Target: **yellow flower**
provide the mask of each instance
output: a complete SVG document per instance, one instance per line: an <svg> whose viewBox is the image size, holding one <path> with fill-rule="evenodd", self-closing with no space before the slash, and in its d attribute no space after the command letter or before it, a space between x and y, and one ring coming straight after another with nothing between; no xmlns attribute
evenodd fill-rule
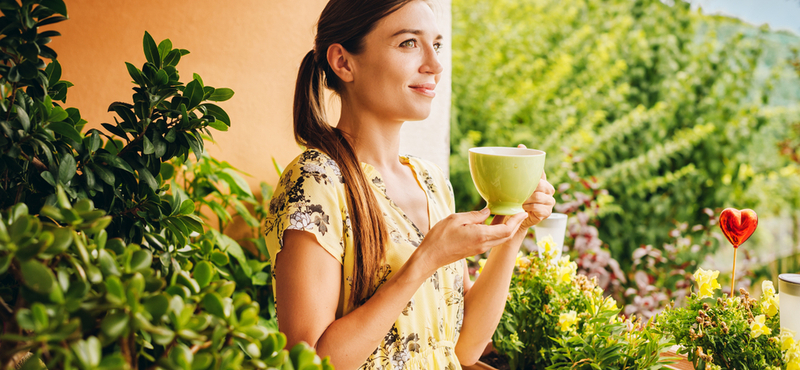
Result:
<svg viewBox="0 0 800 370"><path fill-rule="evenodd" d="M693 276L698 285L699 289L699 297L704 298L713 296L714 289L719 289L720 287L719 283L716 280L719 274L719 271L704 270L700 267Z"/></svg>
<svg viewBox="0 0 800 370"><path fill-rule="evenodd" d="M578 322L577 314L573 309L567 313L563 313L559 315L559 321L558 323L561 327L561 331L569 331L574 329L573 326Z"/></svg>
<svg viewBox="0 0 800 370"><path fill-rule="evenodd" d="M751 335L753 338L757 338L762 335L770 335L771 331L765 324L766 319L765 315L758 315L750 326L751 330Z"/></svg>
<svg viewBox="0 0 800 370"><path fill-rule="evenodd" d="M779 338L781 345L781 351L786 351L790 349L795 343L794 336L794 332L791 330L785 328L781 328Z"/></svg>
<svg viewBox="0 0 800 370"><path fill-rule="evenodd" d="M618 308L615 299L611 297L607 297L603 302L602 306L603 310L617 310Z"/></svg>
<svg viewBox="0 0 800 370"><path fill-rule="evenodd" d="M559 283L572 283L572 278L576 275L577 271L577 264L574 262L570 262L563 265L559 264L558 271L558 279L557 277Z"/></svg>
<svg viewBox="0 0 800 370"><path fill-rule="evenodd" d="M765 279L762 283L762 292L764 296L768 298L776 296L775 295L775 290L772 281L766 280Z"/></svg>
<svg viewBox="0 0 800 370"><path fill-rule="evenodd" d="M761 304L763 312L765 312L768 317L772 317L778 314L779 310L778 296L773 296L771 297L767 297Z"/></svg>
<svg viewBox="0 0 800 370"><path fill-rule="evenodd" d="M518 255L516 259L515 265L521 270L527 269L530 266L531 262L529 258L525 256L521 255Z"/></svg>
<svg viewBox="0 0 800 370"><path fill-rule="evenodd" d="M800 342L795 342L786 352L784 355L784 359L787 365L787 370L800 370Z"/></svg>
<svg viewBox="0 0 800 370"><path fill-rule="evenodd" d="M726 303L729 308L732 308L738 306L741 301L741 298L739 297L735 297L731 298L729 297L727 298L726 299Z"/></svg>
<svg viewBox="0 0 800 370"><path fill-rule="evenodd" d="M556 245L553 240L552 236L548 235L541 240L537 242L538 248L538 253L540 258L545 259L551 259L556 253Z"/></svg>
<svg viewBox="0 0 800 370"><path fill-rule="evenodd" d="M478 272L478 274L482 273L482 271L486 263L486 259L483 259L483 258L478 261L479 267L477 274Z"/></svg>

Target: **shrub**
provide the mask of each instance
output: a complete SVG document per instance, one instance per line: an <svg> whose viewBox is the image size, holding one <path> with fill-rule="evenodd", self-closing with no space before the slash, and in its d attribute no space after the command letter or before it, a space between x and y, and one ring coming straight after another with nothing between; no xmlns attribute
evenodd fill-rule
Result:
<svg viewBox="0 0 800 370"><path fill-rule="evenodd" d="M269 298L252 300L258 285L268 282L268 263L247 257L236 241L204 223L199 213L201 206L221 206L213 211L220 218L231 219L227 206L250 222L255 217L243 206L256 200L240 176L230 166L202 155L204 138L211 136L210 128L225 131L230 124L227 113L213 102L228 100L234 91L206 86L197 74L186 84L181 83L176 65L189 51L174 48L168 39L157 44L146 31L143 42L146 61L141 69L129 63L126 67L135 85L132 103L113 102L108 109L116 113L115 124L103 123L107 133L96 129L84 130L78 109L61 107L71 83L60 80L61 70L54 51L46 46L57 31L39 32L38 27L66 20L66 8L62 0L23 1L0 0L2 30L0 57L0 210L0 254L0 365L30 354L23 368L39 368L39 359L49 368L112 368L217 369L260 368L306 369L331 368L304 344L285 350L286 338L273 328ZM188 182L169 179L183 167L196 169ZM199 162L190 162L191 153Z"/></svg>
<svg viewBox="0 0 800 370"><path fill-rule="evenodd" d="M668 346L668 341L646 325L639 330L640 323L636 318L623 319L618 316L620 311L612 297L605 298L595 279L576 274L577 265L566 256L557 261L553 259L547 244L553 242L546 239L540 245L541 253L518 258L516 270L511 282L509 295L503 315L493 338L493 344L500 354L507 358L511 369L598 369L619 368L643 369L666 363L659 356Z"/></svg>
<svg viewBox="0 0 800 370"><path fill-rule="evenodd" d="M752 199L742 198L755 173L783 166L777 161L764 161L755 167L750 161L754 155L768 157L776 148L763 146L755 139L770 117L760 112L769 96L769 87L754 83L761 49L758 30L753 36L718 39L714 33L716 21L691 10L687 2L677 1L671 6L657 0L619 1L579 0L560 1L536 0L483 2L471 0L455 0L454 7L453 45L453 116L451 128L451 176L460 210L476 208L481 200L472 185L467 164L467 148L488 145L515 146L520 143L548 152L547 178L557 186L563 184L579 191L581 185L570 180L571 172L584 179L596 177L599 189L608 189L607 203L615 205L599 216L599 239L608 244L611 252L625 270L630 266L633 251L643 245L664 245L676 221L692 225L704 222L703 209L723 206L733 199L743 199L737 207L751 206ZM701 25L708 29L704 34L698 31Z"/></svg>

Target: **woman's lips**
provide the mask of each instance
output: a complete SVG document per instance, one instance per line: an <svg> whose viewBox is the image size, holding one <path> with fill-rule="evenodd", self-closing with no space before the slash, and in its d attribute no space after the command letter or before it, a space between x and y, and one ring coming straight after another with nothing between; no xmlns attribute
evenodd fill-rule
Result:
<svg viewBox="0 0 800 370"><path fill-rule="evenodd" d="M436 85L434 84L418 84L420 85L415 85L409 86L412 90L425 96L433 98L436 94L434 90Z"/></svg>

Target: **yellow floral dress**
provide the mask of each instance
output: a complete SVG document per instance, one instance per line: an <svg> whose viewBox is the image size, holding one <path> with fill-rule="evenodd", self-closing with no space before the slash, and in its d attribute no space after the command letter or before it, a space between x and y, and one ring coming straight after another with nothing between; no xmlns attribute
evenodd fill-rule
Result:
<svg viewBox="0 0 800 370"><path fill-rule="evenodd" d="M302 230L312 233L322 247L342 264L342 294L335 317L340 318L354 309L349 303L354 259L353 235L347 207L347 200L342 177L338 166L330 157L318 150L308 149L286 167L272 198L266 223L266 241L270 256L273 261L282 247L284 230ZM379 345L360 368L365 370L434 369L456 370L461 368L453 350L464 318L463 289L464 264L462 260L439 269L420 287ZM418 228L386 194L385 186L379 173L370 165L362 163L364 172L370 182L386 221L389 239L386 251L386 264L379 270L377 282L378 287L389 279L405 263L424 237ZM401 156L400 161L413 169L417 182L427 195L429 220L431 226L454 212L454 200L450 183L435 164L415 157ZM280 271L273 270L273 286L280 282Z"/></svg>

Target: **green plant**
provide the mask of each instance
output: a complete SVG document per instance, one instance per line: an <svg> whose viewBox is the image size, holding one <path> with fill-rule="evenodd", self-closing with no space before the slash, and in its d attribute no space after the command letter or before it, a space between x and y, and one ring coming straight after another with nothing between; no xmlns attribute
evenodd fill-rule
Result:
<svg viewBox="0 0 800 370"><path fill-rule="evenodd" d="M512 369L546 368L554 369L645 369L665 364L667 360L660 358L660 354L668 347L668 341L653 331L649 325L640 326L639 320L632 318L624 319L618 316L620 311L612 297L603 297L603 290L597 287L596 280L576 273L577 265L566 256L557 261L552 258L552 240L546 240L540 243L540 254L518 258L516 272L512 279L506 307L493 338L494 345L500 354L506 357Z"/></svg>
<svg viewBox="0 0 800 370"><path fill-rule="evenodd" d="M53 59L56 53L45 45L58 31L38 32L38 27L65 20L66 8L62 0L0 0L2 34L0 38L0 129L0 211L0 239L0 368L28 353L34 357L24 362L24 368L37 368L41 359L49 369L139 368L194 369L283 368L331 368L304 344L285 350L285 337L276 331L270 312L271 302L253 298L259 282L268 283L268 263L248 257L236 240L205 224L199 213L203 204L231 204L240 215L251 212L228 199L256 200L236 172L222 170L228 177L214 177L214 170L199 171L195 178L204 178L228 190L203 191L180 187L173 178L176 163L192 163L190 157L224 167L223 163L203 157L203 138L212 136L209 128L226 131L231 122L223 109L211 102L228 100L233 94L231 89L207 87L197 74L185 86L179 79L177 64L189 51L174 48L168 39L157 44L146 31L143 42L146 61L141 69L127 63L127 69L135 85L132 103L115 102L108 108L117 114L114 124L102 124L108 133L93 128L83 133L84 122L76 108L62 108L70 83L60 80L61 66L54 60L47 64L40 58Z"/></svg>
<svg viewBox="0 0 800 370"><path fill-rule="evenodd" d="M740 288L740 297L719 297L714 293L720 285L715 281L719 272L699 269L694 275L699 291L691 294L685 307L681 308L670 307L657 317L656 328L666 335L672 336L681 347L678 353L687 354L689 359L697 368L704 369L795 369L800 367L800 346L793 347L794 340L789 333L780 333L779 308L774 288L771 281L765 281L762 285L763 294L760 299L753 299L746 290Z"/></svg>
<svg viewBox="0 0 800 370"><path fill-rule="evenodd" d="M547 151L547 176L552 184L569 183L570 172L581 178L596 178L600 189L606 189L613 207L597 217L599 236L625 271L629 268L633 251L643 245L662 246L677 221L692 225L704 222L702 208L714 208L742 198L755 174L783 167L774 146L763 146L759 139L763 128L772 118L762 112L770 96L770 87L760 83L756 74L763 46L758 39L767 32L753 29L749 36L717 37L716 29L732 21L704 16L691 9L687 1L501 0L490 3L472 0L453 1L453 118L451 122L451 176L460 211L479 207L480 198L471 185L466 149L476 146L515 146L520 143Z"/></svg>

